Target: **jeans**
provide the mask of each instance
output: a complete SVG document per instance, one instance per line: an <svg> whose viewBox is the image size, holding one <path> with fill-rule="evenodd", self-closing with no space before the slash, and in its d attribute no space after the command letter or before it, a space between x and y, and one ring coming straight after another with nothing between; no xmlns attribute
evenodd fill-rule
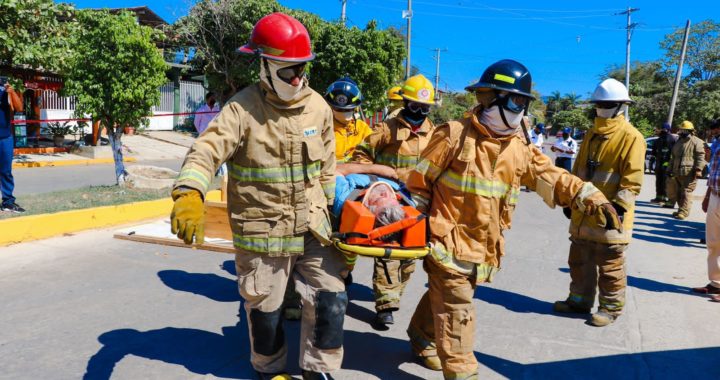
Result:
<svg viewBox="0 0 720 380"><path fill-rule="evenodd" d="M12 205L15 201L15 197L13 196L14 186L14 179L12 173L12 164L13 156L14 140L12 136L9 136L4 138L0 138L0 187L2 195L2 205Z"/></svg>

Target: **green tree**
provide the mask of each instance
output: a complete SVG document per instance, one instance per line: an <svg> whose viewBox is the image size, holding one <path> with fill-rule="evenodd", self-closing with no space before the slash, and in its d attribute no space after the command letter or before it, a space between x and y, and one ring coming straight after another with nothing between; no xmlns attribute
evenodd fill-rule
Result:
<svg viewBox="0 0 720 380"><path fill-rule="evenodd" d="M54 72L60 72L66 63L69 47L69 36L74 32L76 23L72 19L72 6L64 4L57 4L50 0L0 0L0 64L12 66L21 65L36 69L40 68Z"/></svg>
<svg viewBox="0 0 720 380"><path fill-rule="evenodd" d="M573 109L558 111L553 117L552 122L553 126L560 128L568 127L584 129L589 129L592 125L592 123L586 112L582 109L578 108L573 108Z"/></svg>
<svg viewBox="0 0 720 380"><path fill-rule="evenodd" d="M688 40L686 56L686 64L691 70L691 77L698 80L709 80L715 78L720 72L720 23L713 20L706 20L692 26ZM661 48L665 50L665 67L673 71L679 60L684 32L684 28L679 28L672 33L666 36L664 40L660 43Z"/></svg>
<svg viewBox="0 0 720 380"><path fill-rule="evenodd" d="M456 120L462 118L465 112L470 110L476 102L474 95L468 92L460 92L456 93L450 93L444 94L442 103L439 107L434 107L430 112L429 117L436 126L451 120Z"/></svg>
<svg viewBox="0 0 720 380"><path fill-rule="evenodd" d="M138 25L133 13L125 12L115 15L104 11L81 11L76 14L83 28L73 41L73 52L66 75L65 93L76 97L76 115L92 115L93 119L98 120L107 128L112 147L115 164L115 172L118 184L123 184L126 174L123 163L121 137L125 126L140 126L152 112L152 106L159 104L160 94L158 89L166 80L165 71L167 67L158 48L154 42L159 37L151 28Z"/></svg>
<svg viewBox="0 0 720 380"><path fill-rule="evenodd" d="M258 67L253 58L237 54L236 49L248 42L254 24L263 16L278 11L288 13L302 22L308 30L317 57L309 66L310 87L323 94L328 85L346 73L357 81L366 99L365 108L371 110L381 109L385 102L384 95L388 88L402 78L402 60L404 56L404 45L396 30L378 30L374 21L369 22L365 29L355 27L347 28L338 23L330 23L311 13L284 8L274 0L204 0L199 2L190 10L189 15L178 20L174 26L176 45L196 50L192 65L203 70L210 81L210 87L227 98L240 89L258 80Z"/></svg>

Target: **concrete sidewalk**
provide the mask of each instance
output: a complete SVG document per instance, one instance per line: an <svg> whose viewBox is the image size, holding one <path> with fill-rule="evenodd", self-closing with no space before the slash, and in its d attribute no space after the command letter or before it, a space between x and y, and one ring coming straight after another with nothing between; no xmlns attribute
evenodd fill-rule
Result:
<svg viewBox="0 0 720 380"><path fill-rule="evenodd" d="M122 137L124 162L135 162L182 159L194 140L193 136L171 131L152 131L139 135L126 135ZM92 158L75 153L22 154L14 157L13 168L26 168L56 166L105 164L113 163L112 154L107 147L106 157Z"/></svg>

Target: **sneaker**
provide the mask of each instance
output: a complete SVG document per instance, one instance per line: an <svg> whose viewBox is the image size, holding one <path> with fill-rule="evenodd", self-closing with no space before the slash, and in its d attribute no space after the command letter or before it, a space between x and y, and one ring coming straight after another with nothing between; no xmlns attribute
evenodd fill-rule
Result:
<svg viewBox="0 0 720 380"><path fill-rule="evenodd" d="M8 204L3 204L2 207L2 211L9 211L15 213L23 213L27 211L16 203L12 202L14 203Z"/></svg>
<svg viewBox="0 0 720 380"><path fill-rule="evenodd" d="M613 314L605 310L599 309L597 313L593 314L590 322L593 326L599 327L603 327L612 324L616 320L618 316L617 314Z"/></svg>
<svg viewBox="0 0 720 380"><path fill-rule="evenodd" d="M391 311L380 311L376 313L375 324L379 326L384 326L382 327L389 325L394 324L394 319Z"/></svg>
<svg viewBox="0 0 720 380"><path fill-rule="evenodd" d="M302 370L302 379L305 380L334 380L334 378L328 373L317 372L305 370Z"/></svg>
<svg viewBox="0 0 720 380"><path fill-rule="evenodd" d="M573 302L566 300L563 301L556 301L553 306L553 311L561 313L571 313L588 314L592 311L590 307L584 307Z"/></svg>
<svg viewBox="0 0 720 380"><path fill-rule="evenodd" d="M716 294L716 295L711 296L711 301L720 303L720 295Z"/></svg>
<svg viewBox="0 0 720 380"><path fill-rule="evenodd" d="M285 373L267 373L257 372L257 376L259 380L292 380L292 378L289 374Z"/></svg>
<svg viewBox="0 0 720 380"><path fill-rule="evenodd" d="M692 292L696 293L707 294L720 294L720 288L716 287L711 284L707 284L706 286L702 287L697 287L692 289Z"/></svg>

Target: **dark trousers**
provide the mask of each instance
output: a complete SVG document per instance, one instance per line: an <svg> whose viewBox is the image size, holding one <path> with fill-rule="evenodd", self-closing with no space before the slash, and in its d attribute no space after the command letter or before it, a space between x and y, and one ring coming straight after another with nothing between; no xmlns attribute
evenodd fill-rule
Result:
<svg viewBox="0 0 720 380"><path fill-rule="evenodd" d="M667 192L666 188L667 184L667 167L663 166L662 163L656 160L655 166L656 184L656 197L659 198L663 198L663 199L667 197Z"/></svg>
<svg viewBox="0 0 720 380"><path fill-rule="evenodd" d="M14 142L12 135L4 138L0 138L0 187L2 195L2 205L12 205L15 201L15 197L13 196L14 186L14 179L12 173L12 166Z"/></svg>
<svg viewBox="0 0 720 380"><path fill-rule="evenodd" d="M557 157L555 160L555 166L562 168L569 172L571 172L572 168L572 159L568 157Z"/></svg>

